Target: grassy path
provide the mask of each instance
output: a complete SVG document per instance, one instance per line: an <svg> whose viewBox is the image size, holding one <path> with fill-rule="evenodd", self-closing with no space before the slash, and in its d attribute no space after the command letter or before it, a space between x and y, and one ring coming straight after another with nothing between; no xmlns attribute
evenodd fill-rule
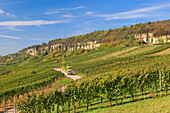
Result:
<svg viewBox="0 0 170 113"><path fill-rule="evenodd" d="M163 50L149 55L155 55L166 54L170 54L170 48Z"/></svg>

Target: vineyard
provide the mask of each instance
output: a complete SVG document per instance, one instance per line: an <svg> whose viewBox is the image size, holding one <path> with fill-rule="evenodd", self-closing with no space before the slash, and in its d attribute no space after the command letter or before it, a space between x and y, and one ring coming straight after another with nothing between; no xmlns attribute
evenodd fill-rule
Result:
<svg viewBox="0 0 170 113"><path fill-rule="evenodd" d="M0 103L5 97L8 101L8 99L12 99L15 96L19 97L19 95L22 95L31 92L35 90L41 89L52 83L58 79L59 78L65 76L60 72L55 71L51 68L47 68L42 66L30 66L32 65L23 67L17 66L11 67L7 66L7 68L1 68L2 70L0 76Z"/></svg>
<svg viewBox="0 0 170 113"><path fill-rule="evenodd" d="M92 101L94 101L94 99L98 99L100 98L102 104L103 98L104 98L109 100L109 104L110 108L112 105L112 101L115 100L116 102L116 105L120 104L120 103L117 103L118 99L121 100L121 103L122 104L124 104L124 99L130 96L131 96L131 102L135 101L135 95L140 95L139 91L145 100L146 96L151 93L153 98L158 96L158 94L162 97L164 91L164 95L168 95L168 87L169 81L170 69L169 65L165 64L164 65L162 61L159 62L163 64L162 65L158 65L147 67L137 68L134 70L129 69L119 70L115 70L115 71L88 77L79 80L75 82L68 84L63 94L62 92L57 90L51 94L44 95L43 93L39 95L28 96L26 100L21 100L18 105L19 110L23 112L34 112L36 111L41 112L44 110L50 113L50 112L54 111L56 105L57 112L62 111L70 111L70 104L72 104L74 111L83 105L86 104L86 110L88 110L90 106ZM66 109L65 110L67 104L68 108Z"/></svg>
<svg viewBox="0 0 170 113"><path fill-rule="evenodd" d="M140 44L136 46L134 45L129 46L121 43L113 46L115 41L103 43L100 47L89 50L83 50L83 49L71 51L61 50L60 49L33 56L28 54L15 57L16 58L1 58L0 61L4 65L0 65L0 111L5 112L9 109L8 105L10 105L18 110L18 112L25 113L33 113L37 112L40 113L47 112L45 113L72 112L92 112L99 108L101 110L117 106L125 106L129 104L144 100L145 102L151 98L157 100L163 97L169 99L170 73L170 54L168 50L170 48L170 44L158 45L152 45ZM62 72L54 70L53 68L60 68L65 71L70 70L83 78L74 81L64 76ZM163 51L163 54L154 54L162 51Z"/></svg>
<svg viewBox="0 0 170 113"><path fill-rule="evenodd" d="M168 88L169 90L170 74L170 58L169 54L165 55L146 55L160 51L170 47L166 45L164 46L160 46L155 48L154 50L152 49L143 55L139 54L140 55L122 57L97 60L98 59L89 60L81 62L73 63L68 63L75 72L85 74L86 76L79 80L77 80L66 85L66 88L64 92L61 91L61 89L57 89L53 92L47 94L43 91L41 94L37 94L29 95L23 99L18 102L18 110L24 113L29 112L46 112L50 113L61 112L82 112L92 110L94 109L94 106L100 106L105 105L105 107L109 107L118 106L126 104L130 102L135 102L141 100L146 100L150 98L154 98L163 97L169 95ZM76 56L72 57L69 57L74 59ZM86 55L89 56L89 54Z"/></svg>

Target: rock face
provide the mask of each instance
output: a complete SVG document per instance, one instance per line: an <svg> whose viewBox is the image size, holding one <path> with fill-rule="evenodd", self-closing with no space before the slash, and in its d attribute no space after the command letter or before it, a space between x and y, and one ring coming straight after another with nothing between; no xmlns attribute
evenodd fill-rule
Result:
<svg viewBox="0 0 170 113"><path fill-rule="evenodd" d="M61 44L56 44L43 46L41 45L40 47L40 45L27 48L24 49L18 52L16 55L22 55L27 54L34 55L38 52L43 53L46 51L53 51L55 49L62 49L70 51L74 50L83 49L92 49L96 47L98 47L102 44L100 43L96 43L96 40L95 42L79 43L71 45L65 46L67 45ZM15 57L14 55L10 55L10 57Z"/></svg>
<svg viewBox="0 0 170 113"><path fill-rule="evenodd" d="M147 43L150 42L148 43L158 44L159 42L159 38L161 37L163 39L164 43L170 42L170 35L156 36L153 35L153 33L144 33L146 34L142 34L134 35L135 40L136 39L141 39Z"/></svg>
<svg viewBox="0 0 170 113"><path fill-rule="evenodd" d="M38 45L29 47L22 50L17 53L13 54L9 54L8 56L9 58L13 58L19 55L24 55L28 54L33 55L37 54L39 51L39 53L43 53L47 51L47 52L49 51L53 51L55 49L61 49L70 51L74 50L83 49L92 49L96 47L98 47L102 44L100 43L96 43L96 41L92 42L80 43L65 45L66 44L54 44ZM153 33L144 33L146 34L141 34L131 35L135 37L134 38L138 40L141 39L147 43L151 43L155 44L159 43L159 39L160 37L162 38L164 43L170 42L170 35L156 36L153 35Z"/></svg>

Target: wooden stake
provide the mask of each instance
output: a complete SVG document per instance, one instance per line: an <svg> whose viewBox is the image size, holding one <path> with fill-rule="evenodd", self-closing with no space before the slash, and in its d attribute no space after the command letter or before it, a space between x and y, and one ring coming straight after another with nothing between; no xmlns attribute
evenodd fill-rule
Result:
<svg viewBox="0 0 170 113"><path fill-rule="evenodd" d="M118 95L116 91L116 107L117 105L117 99Z"/></svg>
<svg viewBox="0 0 170 113"><path fill-rule="evenodd" d="M70 99L68 97L68 113L70 113Z"/></svg>
<svg viewBox="0 0 170 113"><path fill-rule="evenodd" d="M6 112L6 99L4 97L4 113Z"/></svg>
<svg viewBox="0 0 170 113"><path fill-rule="evenodd" d="M159 71L160 84L160 95L162 98L162 88L161 75L161 71Z"/></svg>

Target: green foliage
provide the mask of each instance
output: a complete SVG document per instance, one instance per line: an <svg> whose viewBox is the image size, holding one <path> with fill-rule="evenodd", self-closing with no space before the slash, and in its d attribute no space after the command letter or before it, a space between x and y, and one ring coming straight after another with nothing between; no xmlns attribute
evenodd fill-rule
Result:
<svg viewBox="0 0 170 113"><path fill-rule="evenodd" d="M41 55L44 56L48 55L48 52L46 51Z"/></svg>
<svg viewBox="0 0 170 113"><path fill-rule="evenodd" d="M100 75L92 76L81 79L78 81L73 82L67 85L65 91L62 93L57 90L53 93L45 96L42 94L41 98L38 98L35 102L35 99L33 95L30 100L29 97L26 101L22 101L22 102L18 104L18 108L24 112L28 109L23 109L26 107L23 107L29 104L29 103L33 103L35 104L39 102L43 104L39 105L36 105L33 107L27 107L33 111L34 111L37 106L39 106L42 111L43 107L46 111L50 112L53 108L52 106L55 104L58 106L64 106L69 98L72 103L72 105L76 107L76 103L81 102L81 101L86 102L86 106L87 110L93 98L97 98L101 96L103 97L107 97L108 98L110 102L110 106L112 105L111 101L114 96L118 96L122 98L122 96L127 96L130 94L132 97L132 101L134 101L134 92L137 92L143 88L145 88L145 91L149 91L147 87L151 87L153 90L155 87L154 83L156 80L157 87L159 87L159 73L160 71L162 75L161 78L165 78L167 79L162 79L166 81L161 83L166 85L162 88L166 89L167 87L167 83L169 82L169 75L170 71L165 62L163 65L156 65L155 67L151 66L149 67L137 68L134 70L129 69L120 71L118 70ZM59 112L59 109L57 109L57 112ZM156 90L155 93L157 93ZM117 102L117 97L116 100ZM36 111L38 110L37 108Z"/></svg>
<svg viewBox="0 0 170 113"><path fill-rule="evenodd" d="M31 74L36 74L36 71L32 71Z"/></svg>
<svg viewBox="0 0 170 113"><path fill-rule="evenodd" d="M85 49L80 49L75 53L78 55L79 55L85 52Z"/></svg>
<svg viewBox="0 0 170 113"><path fill-rule="evenodd" d="M147 24L148 25L152 24L151 23L150 20Z"/></svg>
<svg viewBox="0 0 170 113"><path fill-rule="evenodd" d="M126 30L126 26L125 26L119 31L122 32Z"/></svg>
<svg viewBox="0 0 170 113"><path fill-rule="evenodd" d="M159 39L158 39L160 44L163 44L164 42L163 38L160 36Z"/></svg>
<svg viewBox="0 0 170 113"><path fill-rule="evenodd" d="M153 36L151 39L151 43L153 43Z"/></svg>
<svg viewBox="0 0 170 113"><path fill-rule="evenodd" d="M112 29L109 29L107 33L110 34L112 31Z"/></svg>
<svg viewBox="0 0 170 113"><path fill-rule="evenodd" d="M74 56L69 57L64 60L67 61L71 63L72 61L72 63L85 61L91 59L97 58L105 55L112 52L120 50L120 49L124 47L118 47L120 46L112 48L108 48L102 49L103 48L99 49L90 51L89 50L85 50L85 52L81 54Z"/></svg>
<svg viewBox="0 0 170 113"><path fill-rule="evenodd" d="M59 77L65 76L62 74L64 73L58 72L56 71L51 68L39 67L33 66L35 67L27 66L26 66L23 68L20 67L19 69L11 67L12 71L7 74L5 74L5 73L0 76L3 78L0 78L0 95L4 95L3 96L8 98L9 97L18 94L26 93L42 87L48 85L50 83L55 82L53 81ZM37 71L32 71L35 70ZM8 69L9 71L9 68Z"/></svg>
<svg viewBox="0 0 170 113"><path fill-rule="evenodd" d="M47 44L46 43L42 43L42 47L45 47Z"/></svg>
<svg viewBox="0 0 170 113"><path fill-rule="evenodd" d="M130 40L127 40L125 44L125 46L132 46L133 44L134 43Z"/></svg>

